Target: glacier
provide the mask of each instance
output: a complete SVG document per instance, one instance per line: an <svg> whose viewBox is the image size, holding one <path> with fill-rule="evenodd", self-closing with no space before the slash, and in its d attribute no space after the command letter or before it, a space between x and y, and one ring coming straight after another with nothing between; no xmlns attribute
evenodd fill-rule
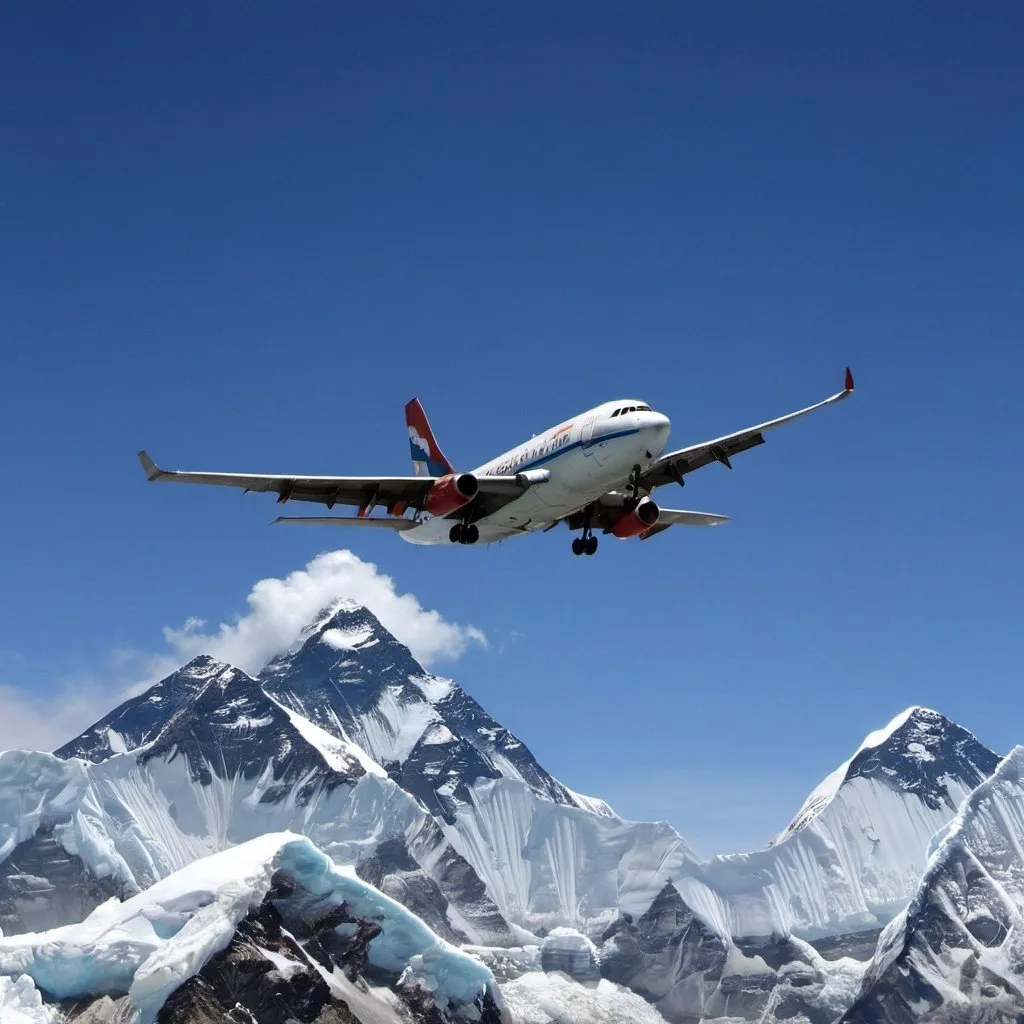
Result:
<svg viewBox="0 0 1024 1024"><path fill-rule="evenodd" d="M357 878L352 867L339 867L304 837L289 833L273 833L193 862L123 903L113 899L93 912L83 923L0 939L0 961L6 974L25 974L54 998L127 994L141 1024L152 1024L168 996L228 944L241 920L268 896L278 871L296 884L291 892L275 901L292 917L307 918L328 907L344 904L353 916L377 923L381 932L369 942L369 963L391 973L401 973L406 981L429 993L439 1009L476 1020L485 998L501 1004L493 974L481 962L439 938L405 908Z"/></svg>

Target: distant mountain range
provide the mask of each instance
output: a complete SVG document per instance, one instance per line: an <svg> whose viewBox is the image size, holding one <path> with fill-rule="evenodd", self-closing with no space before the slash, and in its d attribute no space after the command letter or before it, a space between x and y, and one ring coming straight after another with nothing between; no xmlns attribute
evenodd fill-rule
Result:
<svg viewBox="0 0 1024 1024"><path fill-rule="evenodd" d="M545 770L524 745L451 680L428 673L366 608L342 599L320 613L295 645L256 676L202 656L114 710L54 753L10 751L0 760L0 1019L104 1021L357 1021L380 1024L402 1021L588 1019L791 1022L956 1020L963 1007L1024 1015L1017 980L1024 809L1017 754L1003 761L960 726L931 710L911 707L866 741L812 793L791 823L763 850L702 860L670 825L622 820L603 800L578 794Z"/></svg>

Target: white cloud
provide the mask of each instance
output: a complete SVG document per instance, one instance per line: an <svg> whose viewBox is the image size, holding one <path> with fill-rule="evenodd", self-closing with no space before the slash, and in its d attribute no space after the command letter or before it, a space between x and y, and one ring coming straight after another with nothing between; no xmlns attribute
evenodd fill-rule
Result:
<svg viewBox="0 0 1024 1024"><path fill-rule="evenodd" d="M63 688L56 694L48 694L44 697L30 696L21 688L9 685L0 685L0 751L9 749L50 750L68 741L112 709L122 698L113 698L92 686L80 689Z"/></svg>
<svg viewBox="0 0 1024 1024"><path fill-rule="evenodd" d="M426 666L439 660L459 658L470 643L486 643L483 633L474 627L447 622L437 611L424 609L414 595L398 593L392 578L346 549L320 554L303 568L283 578L266 578L256 583L247 597L249 612L208 631L203 621L190 618L181 628L165 628L164 637L172 652L155 657L147 667L146 677L150 682L202 652L252 673L258 672L269 660L292 645L317 612L338 598L346 598L368 607L396 638L409 647L415 657Z"/></svg>
<svg viewBox="0 0 1024 1024"><path fill-rule="evenodd" d="M127 698L143 690L202 652L254 673L297 640L302 630L320 610L342 597L366 606L425 665L459 658L470 644L486 644L484 634L475 627L447 622L438 612L423 608L414 595L398 593L393 579L345 549L321 554L302 568L283 578L266 578L256 583L247 596L248 612L208 629L202 619L190 618L179 628L164 627L167 650L151 653L123 649L112 652L109 666L103 666L104 686L94 680L66 682L36 698L30 689L0 684L0 750L17 748L49 750L68 741Z"/></svg>

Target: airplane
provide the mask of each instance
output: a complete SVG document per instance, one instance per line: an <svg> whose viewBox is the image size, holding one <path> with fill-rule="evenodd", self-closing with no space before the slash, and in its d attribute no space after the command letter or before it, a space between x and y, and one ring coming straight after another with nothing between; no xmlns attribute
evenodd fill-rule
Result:
<svg viewBox="0 0 1024 1024"><path fill-rule="evenodd" d="M598 547L597 531L622 539L636 537L646 541L672 526L715 526L730 520L727 516L661 507L651 496L656 488L673 483L683 486L687 474L715 462L731 469L733 456L763 443L765 432L849 397L854 391L853 375L847 367L843 389L820 402L764 423L664 454L671 420L639 399L609 401L565 421L470 472L458 472L439 447L418 398L406 403L405 414L415 475L399 477L302 476L170 471L159 468L144 450L137 453L149 480L237 487L247 491L276 493L278 503L300 501L357 507L356 516L278 517L275 524L322 525L392 530L409 543L463 545L490 543L539 531L546 532L563 523L579 534L571 541L574 555L593 555ZM386 515L371 514L380 507Z"/></svg>

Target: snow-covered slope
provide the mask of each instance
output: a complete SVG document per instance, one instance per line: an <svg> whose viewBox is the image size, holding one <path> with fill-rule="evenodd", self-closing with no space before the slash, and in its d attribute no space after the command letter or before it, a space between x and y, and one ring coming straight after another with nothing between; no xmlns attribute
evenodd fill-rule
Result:
<svg viewBox="0 0 1024 1024"><path fill-rule="evenodd" d="M871 734L852 756L813 792L789 827L765 850L747 854L715 857L704 865L704 878L728 900L731 932L738 935L764 935L775 929L815 937L877 927L899 911L912 895L924 869L932 836L950 821L969 792L993 770L999 759L970 733L935 711L914 707L900 714L886 727Z"/></svg>
<svg viewBox="0 0 1024 1024"><path fill-rule="evenodd" d="M336 776L323 767L307 768L286 786L274 777L274 760L269 755L253 764L232 765L228 754L221 762L218 746L193 748L191 761L176 743L164 746L161 737L138 753L116 755L90 769L90 785L75 816L57 832L69 852L99 847L109 851L109 860L124 865L118 874L136 888L145 887L201 857L270 832L289 830L303 832L340 863L360 864L374 859L382 842L396 846L435 882L433 912L449 922L454 931L474 941L499 942L510 940L508 928L478 877L447 840L436 822L408 794L380 772L363 772L355 782L336 785ZM316 759L294 740L291 752L300 763L316 765ZM178 723L171 723L174 735L179 735Z"/></svg>
<svg viewBox="0 0 1024 1024"><path fill-rule="evenodd" d="M842 1019L849 1024L900 1024L927 1020L936 1024L1017 1022L1024 1019L1024 747L1017 747L971 795L938 845L912 903L884 930L858 1000Z"/></svg>
<svg viewBox="0 0 1024 1024"><path fill-rule="evenodd" d="M342 736L332 735L272 698L247 674L219 663L200 659L115 712L119 747L141 735L152 736L142 747L117 754L93 740L110 735L112 727L95 726L63 749L87 752L98 762L84 771L79 811L63 829L59 840L71 854L91 844L108 847L130 892L144 887L200 857L270 831L293 829L305 833L340 862L359 864L374 857L380 843L399 844L414 873L421 870L433 883L428 894L420 886L418 910L430 916L445 935L487 942L509 941L512 934L477 876L414 797L397 785L365 751ZM378 879L386 888L408 886L410 874L405 868ZM154 707L163 707L168 717L160 727Z"/></svg>
<svg viewBox="0 0 1024 1024"><path fill-rule="evenodd" d="M415 915L359 879L352 868L339 867L304 837L280 832L198 860L123 903L113 900L94 911L84 922L39 933L0 938L0 968L7 976L27 975L54 1000L97 995L127 995L142 1024L152 1022L169 997L231 943L240 924L268 898L298 948L303 936L315 938L325 984L336 983L335 998L345 1000L342 979L335 977L335 968L362 966L345 955L364 922L371 927L360 944L359 957L391 979L402 994L434 1006L444 1020L499 1019L500 998L492 974L483 964L437 937ZM286 974L290 965L274 960L282 954L265 949L265 957ZM342 953L327 967L322 954Z"/></svg>
<svg viewBox="0 0 1024 1024"><path fill-rule="evenodd" d="M458 809L453 823L444 827L447 835L483 879L507 919L533 930L569 925L595 938L622 912L642 914L670 877L689 876L694 890L692 898L712 920L725 920L719 899L692 875L702 870L696 855L682 837L666 823L640 823L551 802L515 779L477 780Z"/></svg>

